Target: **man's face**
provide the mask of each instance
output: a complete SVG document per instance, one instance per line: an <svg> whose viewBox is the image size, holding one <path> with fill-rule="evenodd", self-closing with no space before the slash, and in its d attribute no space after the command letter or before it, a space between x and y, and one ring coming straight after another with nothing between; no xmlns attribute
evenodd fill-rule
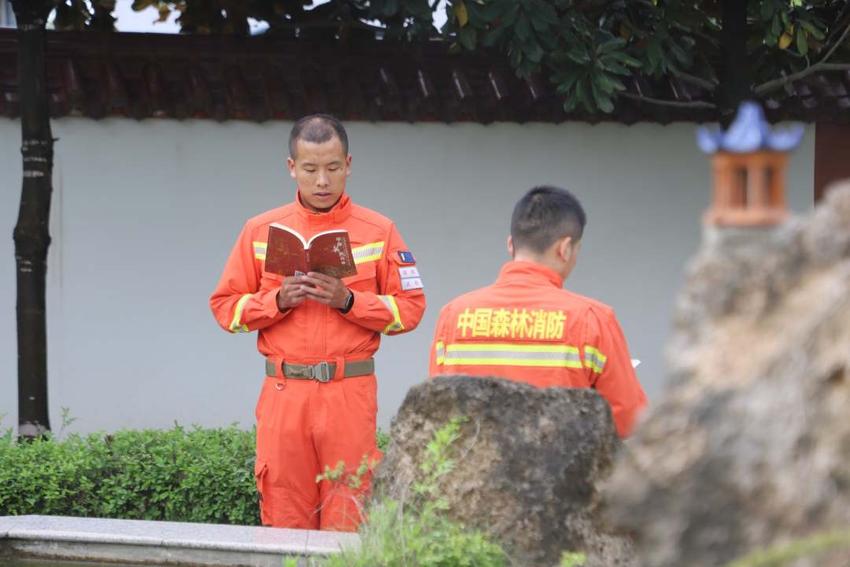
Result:
<svg viewBox="0 0 850 567"><path fill-rule="evenodd" d="M299 139L296 143L296 158L288 157L287 164L291 176L296 182L303 204L312 211L321 212L330 210L338 201L344 192L347 178L350 174L351 156L346 154L338 137L334 136L328 141L321 143L307 142Z"/></svg>

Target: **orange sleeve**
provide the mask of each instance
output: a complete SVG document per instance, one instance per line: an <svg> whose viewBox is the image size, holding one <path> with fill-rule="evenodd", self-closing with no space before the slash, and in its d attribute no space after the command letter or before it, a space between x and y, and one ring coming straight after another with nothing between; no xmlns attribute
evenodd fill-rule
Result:
<svg viewBox="0 0 850 567"><path fill-rule="evenodd" d="M426 304L422 281L415 263L403 262L399 253L403 252L410 253L397 229L392 225L389 232L382 257L378 261L376 272L379 293L352 290L354 301L352 309L343 317L371 330L391 335L409 332L417 327L425 310Z"/></svg>
<svg viewBox="0 0 850 567"><path fill-rule="evenodd" d="M246 225L243 229L229 256L219 282L210 298L210 306L216 320L223 329L231 333L248 332L264 328L282 319L286 314L279 311L277 305L277 296L278 288L260 290L261 263L255 259L254 245L250 228Z"/></svg>
<svg viewBox="0 0 850 567"><path fill-rule="evenodd" d="M429 359L429 377L434 377L446 373L445 367L443 362L445 354L445 344L450 341L450 337L448 333L448 322L450 319L450 305L445 305L440 313L435 328L434 336L430 350Z"/></svg>
<svg viewBox="0 0 850 567"><path fill-rule="evenodd" d="M592 308L588 314L584 343L581 348L581 354L585 370L590 373L593 386L609 403L618 433L623 438L629 436L640 411L647 405L647 399L634 371L624 334L613 312L609 310L598 312Z"/></svg>

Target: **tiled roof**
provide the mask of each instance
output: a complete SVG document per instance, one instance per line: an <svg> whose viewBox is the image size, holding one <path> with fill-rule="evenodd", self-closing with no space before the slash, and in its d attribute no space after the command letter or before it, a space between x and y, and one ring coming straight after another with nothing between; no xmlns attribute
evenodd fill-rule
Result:
<svg viewBox="0 0 850 567"><path fill-rule="evenodd" d="M637 122L709 121L717 119L713 109L665 107L621 97L613 114L589 115L579 110L566 114L552 85L543 78L518 79L501 56L476 53L450 54L444 43L402 44L374 40L343 42L256 36L250 38L153 34L80 32L48 32L48 84L52 116L78 115L101 119L106 116L188 118L223 120L289 120L311 112L330 112L345 120L429 122L511 122L614 121L629 124ZM764 101L768 119L850 123L850 71L817 75L774 93ZM16 30L0 29L0 115L13 117L18 115ZM705 92L691 84L674 80L658 83L637 76L628 82L629 93L684 102L709 100Z"/></svg>

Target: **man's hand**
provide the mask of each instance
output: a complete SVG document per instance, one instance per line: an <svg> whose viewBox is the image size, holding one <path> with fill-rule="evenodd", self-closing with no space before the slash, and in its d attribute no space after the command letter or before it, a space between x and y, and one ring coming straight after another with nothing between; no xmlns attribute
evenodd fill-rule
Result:
<svg viewBox="0 0 850 567"><path fill-rule="evenodd" d="M284 311L294 308L303 302L307 298L306 276L292 276L284 278L277 296L277 303L279 311Z"/></svg>
<svg viewBox="0 0 850 567"><path fill-rule="evenodd" d="M305 291L307 298L311 299L337 309L343 309L351 293L341 280L330 276L315 272L309 272L303 279L304 283L311 287L305 287Z"/></svg>

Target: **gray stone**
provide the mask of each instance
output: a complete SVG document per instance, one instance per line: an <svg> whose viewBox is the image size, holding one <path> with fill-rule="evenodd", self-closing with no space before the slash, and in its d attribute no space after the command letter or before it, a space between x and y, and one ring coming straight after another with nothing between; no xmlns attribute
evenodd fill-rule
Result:
<svg viewBox="0 0 850 567"><path fill-rule="evenodd" d="M846 181L831 187L826 191L824 205L817 208L810 222L806 226L802 236L806 254L814 264L822 266L830 264L842 258L850 257L850 182Z"/></svg>
<svg viewBox="0 0 850 567"><path fill-rule="evenodd" d="M0 516L0 560L4 555L81 560L143 563L158 565L219 565L257 567L279 567L286 556L306 557L339 552L342 548L358 546L359 540L356 534L272 528L191 523L42 516Z"/></svg>
<svg viewBox="0 0 850 567"><path fill-rule="evenodd" d="M633 535L640 562L646 566L717 566L754 550L850 525L850 256L850 184L833 190L825 202L808 218L765 232L719 231L708 238L691 268L678 308L675 332L668 353L673 374L669 389L636 430L604 491L612 523ZM848 567L850 555L839 552L794 564Z"/></svg>
<svg viewBox="0 0 850 567"><path fill-rule="evenodd" d="M597 519L597 480L608 474L618 442L608 405L594 390L557 388L541 389L501 379L446 377L430 380L411 389L394 420L391 431L392 441L375 478L375 494L405 501L418 474L426 446L435 431L457 416L466 418L454 449L456 467L441 480L440 492L449 504L449 515L463 524L487 531L504 545L518 565L556 565L563 550L588 552L593 556L588 565L628 565L630 554L627 542L603 533Z"/></svg>

